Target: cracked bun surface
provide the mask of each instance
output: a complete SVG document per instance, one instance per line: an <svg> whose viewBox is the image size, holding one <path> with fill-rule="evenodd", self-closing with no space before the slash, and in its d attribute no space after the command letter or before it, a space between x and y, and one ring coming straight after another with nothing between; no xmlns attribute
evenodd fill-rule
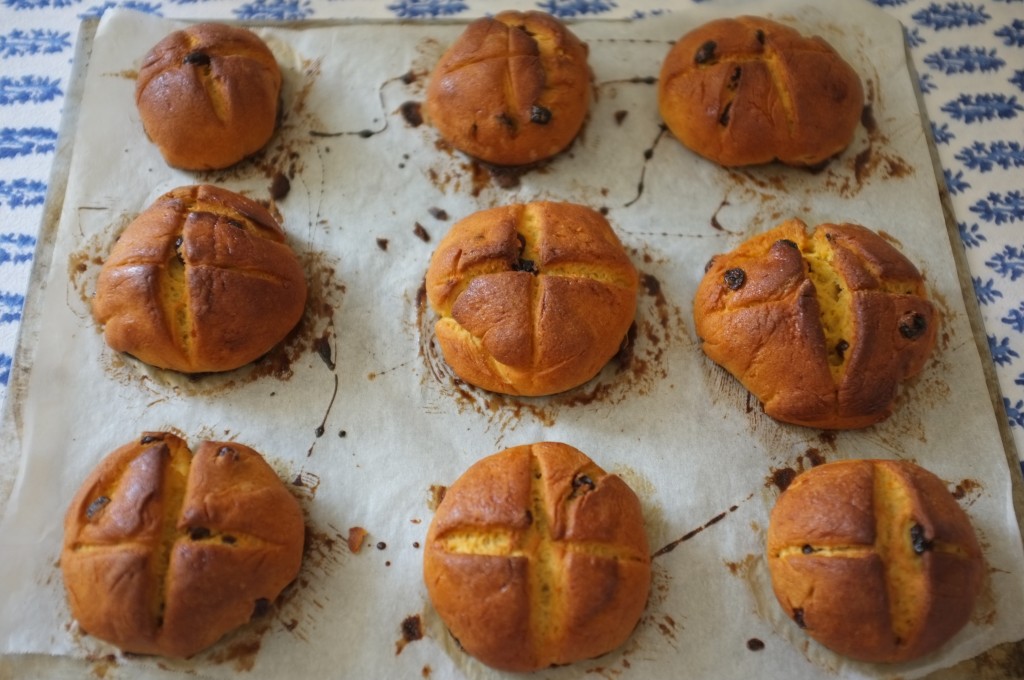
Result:
<svg viewBox="0 0 1024 680"><path fill-rule="evenodd" d="M662 118L675 136L689 149L723 166L732 167L778 162L796 166L815 166L842 152L851 142L863 112L864 98L862 83L856 71L821 37L806 37L788 26L759 17L745 16L711 21L686 34L670 49L663 63L659 81L659 107Z"/></svg>
<svg viewBox="0 0 1024 680"><path fill-rule="evenodd" d="M278 121L282 80L280 68L267 45L254 33L244 28L215 23L202 23L174 32L156 44L144 58L137 77L135 97L145 132L156 145L169 165L188 170L225 169L262 149L272 137Z"/></svg>
<svg viewBox="0 0 1024 680"><path fill-rule="evenodd" d="M238 443L203 441L193 455L185 441L170 433L150 432L106 455L84 482L67 510L60 564L72 615L85 632L131 653L187 658L216 643L223 635L263 613L300 571L305 533L301 507L260 454Z"/></svg>
<svg viewBox="0 0 1024 680"><path fill-rule="evenodd" d="M640 501L621 478L606 473L579 450L565 444L548 442L511 448L478 461L448 488L427 533L424 557L424 580L434 608L465 651L493 668L524 672L596 657L618 647L630 636L645 609L651 578L649 549Z"/></svg>
<svg viewBox="0 0 1024 680"><path fill-rule="evenodd" d="M434 252L425 278L429 304L439 317L434 329L446 362L462 380L490 391L525 396L550 395L573 388L591 380L618 351L635 317L639 279L636 270L605 217L588 207L567 203L537 202L505 206L476 212L454 224Z"/></svg>
<svg viewBox="0 0 1024 680"><path fill-rule="evenodd" d="M256 360L284 339L302 318L307 292L304 270L279 225L266 209L244 196L210 185L183 186L160 197L123 231L100 273L92 306L94 318L104 327L105 340L113 350L129 353L149 365L189 373L229 371Z"/></svg>
<svg viewBox="0 0 1024 680"><path fill-rule="evenodd" d="M809 233L805 224L794 218L765 233L753 237L728 253L712 258L695 294L694 307L695 328L705 354L732 374L763 403L765 414L787 423L826 429L862 428L885 419L891 414L900 383L923 370L936 342L939 314L927 297L924 281L916 267L881 235L856 224L821 224Z"/></svg>
<svg viewBox="0 0 1024 680"><path fill-rule="evenodd" d="M508 11L470 23L462 34L446 51L430 76L426 99L427 120L456 149L488 163L504 166L525 165L551 157L566 148L578 134L587 115L591 97L591 75L588 63L588 48L555 17L538 11Z"/></svg>
<svg viewBox="0 0 1024 680"><path fill-rule="evenodd" d="M812 638L841 655L868 662L906 662L939 649L969 621L982 583L985 562L970 520L944 484L931 472L911 462L882 460L849 460L820 465L799 475L779 498L772 512L767 535L767 558L774 592L787 615Z"/></svg>

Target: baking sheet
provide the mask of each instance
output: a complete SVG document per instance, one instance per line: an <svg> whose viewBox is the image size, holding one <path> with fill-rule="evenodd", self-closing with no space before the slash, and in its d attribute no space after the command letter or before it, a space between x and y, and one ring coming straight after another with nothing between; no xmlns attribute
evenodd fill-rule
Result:
<svg viewBox="0 0 1024 680"><path fill-rule="evenodd" d="M194 174L168 169L144 136L132 103L134 73L145 50L180 23L132 13L107 12L95 38L49 282L39 310L39 338L26 386L18 392L4 451L23 463L0 532L0 553L22 557L0 563L0 652L45 653L82 658L104 677L176 674L222 677L246 670L256 674L477 676L494 674L456 650L426 599L420 576L421 545L438 491L479 458L510 445L542 440L566 440L627 480L641 496L656 557L654 590L639 629L620 651L538 676L664 676L683 659L693 675L722 677L854 675L914 677L1024 635L1022 557L1005 458L961 296L898 23L868 6L814 7L744 4L743 12L767 14L827 37L864 78L870 107L851 149L818 174L773 167L728 172L691 155L660 129L653 80L671 40L720 12L702 8L636 23L580 22L573 29L590 44L597 96L585 131L567 154L518 178L496 177L440 144L431 128L414 125L429 69L462 24L377 24L262 30L285 71L287 113L281 129L262 156L226 172ZM300 497L308 516L309 543L301 577L274 612L187 662L107 656L115 650L78 632L66 610L57 562L64 505L103 454L143 431L172 428L190 439L233 439L262 450ZM737 382L702 358L691 329L691 297L708 258L792 215L809 222L853 220L886 232L922 268L945 317L936 360L902 392L894 418L861 432L836 434L785 426L766 418ZM811 642L783 616L772 598L761 553L768 512L786 478L820 461L867 456L914 459L947 480L976 523L990 567L990 578L970 626L936 656L911 665L881 668L848 663ZM483 393L456 383L431 342L431 315L422 308L421 280L434 245L451 223L476 209L534 199L570 200L604 209L644 276L633 355L608 367L596 380L563 396L517 400ZM199 180L219 184L272 204L306 264L312 291L308 313L296 335L257 365L223 376L190 379L157 371L109 351L89 316L88 303L100 264L120 230L159 194ZM270 187L278 174L291 177L289 194L274 202ZM357 554L345 542L352 526L371 534Z"/></svg>

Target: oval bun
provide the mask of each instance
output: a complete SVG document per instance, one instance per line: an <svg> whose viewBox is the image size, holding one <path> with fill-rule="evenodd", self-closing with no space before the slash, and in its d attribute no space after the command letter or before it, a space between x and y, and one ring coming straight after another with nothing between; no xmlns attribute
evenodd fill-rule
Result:
<svg viewBox="0 0 1024 680"><path fill-rule="evenodd" d="M795 166L815 166L842 152L851 142L863 110L863 88L857 72L821 37L806 37L785 25L759 17L744 16L712 21L686 34L671 49L664 60L659 81L659 106L662 118L676 137L691 150L726 167L760 164L776 161Z"/></svg>
<svg viewBox="0 0 1024 680"><path fill-rule="evenodd" d="M270 140L278 122L282 77L280 68L268 47L256 34L244 28L215 23L203 23L172 33L156 44L144 58L136 82L135 99L146 134L154 142L169 165L188 170L204 170L226 168L259 151Z"/></svg>
<svg viewBox="0 0 1024 680"><path fill-rule="evenodd" d="M441 58L430 77L426 101L427 119L451 145L469 155L491 164L506 166L525 165L553 156L568 146L580 131L588 110L591 94L588 48L556 18L541 12L506 11L471 23Z"/></svg>

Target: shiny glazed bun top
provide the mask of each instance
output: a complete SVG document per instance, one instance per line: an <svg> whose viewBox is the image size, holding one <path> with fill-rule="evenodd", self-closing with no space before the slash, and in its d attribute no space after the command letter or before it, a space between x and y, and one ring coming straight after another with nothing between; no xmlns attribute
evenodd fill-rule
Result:
<svg viewBox="0 0 1024 680"><path fill-rule="evenodd" d="M846 149L851 142L863 110L863 89L857 72L821 37L805 37L790 27L759 17L745 16L712 21L683 36L668 53L662 67L659 84L659 106L662 117L674 135L691 150L723 166L743 166L777 161L794 166L815 166Z"/></svg>
<svg viewBox="0 0 1024 680"><path fill-rule="evenodd" d="M265 208L245 196L211 185L182 186L161 196L124 229L100 273L92 305L93 317L103 326L106 343L115 350L129 353L149 365L189 373L217 372L236 369L262 356L287 336L303 316L307 290L304 270L277 221Z"/></svg>
<svg viewBox="0 0 1024 680"><path fill-rule="evenodd" d="M567 147L577 135L587 114L591 93L587 46L554 17L538 11L520 12L508 11L472 22L443 55L431 75L427 91L426 108L428 120L451 145L471 156L495 165L510 166L529 164L552 156Z"/></svg>
<svg viewBox="0 0 1024 680"><path fill-rule="evenodd" d="M731 373L762 402L767 415L792 424L831 429L861 428L880 421L891 415L900 383L923 370L936 342L939 314L927 296L924 281L918 269L884 237L865 227L849 224L821 224L809 232L804 222L794 219L745 241L731 252L714 256L698 286L694 302L695 328L706 355Z"/></svg>
<svg viewBox="0 0 1024 680"><path fill-rule="evenodd" d="M156 44L144 58L137 77L135 99L145 131L169 165L188 170L225 169L260 150L270 140L278 121L282 78L281 71L270 49L255 33L243 28L213 23L203 23L172 33Z"/></svg>

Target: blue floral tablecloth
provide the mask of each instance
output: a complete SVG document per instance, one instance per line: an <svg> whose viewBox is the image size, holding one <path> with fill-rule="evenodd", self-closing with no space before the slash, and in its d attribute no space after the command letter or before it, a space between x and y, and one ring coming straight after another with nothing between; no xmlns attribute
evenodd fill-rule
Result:
<svg viewBox="0 0 1024 680"><path fill-rule="evenodd" d="M990 0L982 2L929 2L925 0L872 0L903 23L967 259L1000 386L1005 414L1019 451L1024 451L1024 54L1024 0ZM120 0L0 0L0 401L6 396L55 150L65 96L68 90L79 22L117 6L168 17L268 21L350 18L398 18L471 17L512 7L541 9L565 18L604 16L642 18L686 9L686 0L544 0L528 4L475 0Z"/></svg>

